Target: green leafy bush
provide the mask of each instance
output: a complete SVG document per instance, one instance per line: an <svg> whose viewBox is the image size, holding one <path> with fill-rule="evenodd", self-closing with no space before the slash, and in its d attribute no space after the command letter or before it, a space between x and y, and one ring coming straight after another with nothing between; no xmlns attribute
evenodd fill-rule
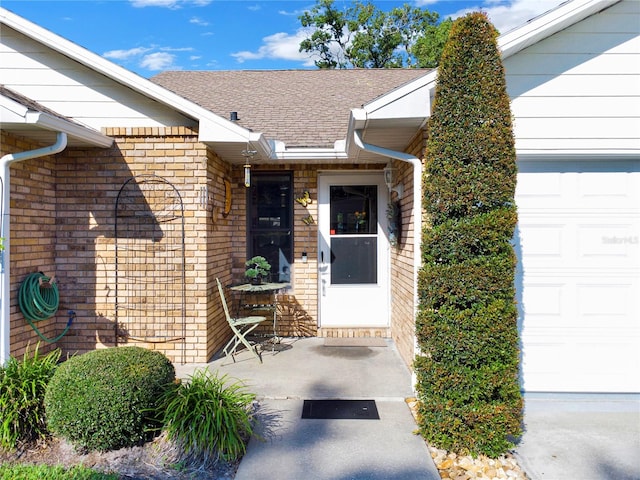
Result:
<svg viewBox="0 0 640 480"><path fill-rule="evenodd" d="M44 356L39 353L39 346L37 346L31 356L28 347L21 361L11 356L4 366L0 366L0 447L10 450L16 448L18 443L34 441L47 435L44 401L46 387L56 368L60 355L60 350L55 350Z"/></svg>
<svg viewBox="0 0 640 480"><path fill-rule="evenodd" d="M76 466L68 468L63 466L31 465L0 465L0 479L23 480L118 480L119 476L115 474L108 474L98 472L83 466Z"/></svg>
<svg viewBox="0 0 640 480"><path fill-rule="evenodd" d="M105 451L137 445L150 438L150 432L158 429L157 414L159 400L175 379L175 369L169 360L161 353L133 346L97 350L74 357L60 365L49 383L45 397L45 405L50 430L74 444L78 449Z"/></svg>
<svg viewBox="0 0 640 480"><path fill-rule="evenodd" d="M213 465L220 459L231 461L241 457L246 452L246 444L253 432L251 421L252 417L251 406L256 395L246 392L241 384L228 382L226 375L221 377L205 369L195 371L188 381L165 393L162 410L164 414L164 428L168 436L178 447L181 452L181 461L187 464L198 463L206 465Z"/></svg>
<svg viewBox="0 0 640 480"><path fill-rule="evenodd" d="M518 380L519 358L514 279L516 259L511 242L517 220L514 196L517 172L509 102L503 68L496 43L497 33L484 14L473 13L455 21L441 58L432 115L429 121L424 186L424 207L430 220L422 234L422 266L418 277L419 309L416 321L416 334L421 353L413 363L418 378L419 422L422 434L437 447L458 452L499 456L512 446L511 441L520 434L522 403Z"/></svg>

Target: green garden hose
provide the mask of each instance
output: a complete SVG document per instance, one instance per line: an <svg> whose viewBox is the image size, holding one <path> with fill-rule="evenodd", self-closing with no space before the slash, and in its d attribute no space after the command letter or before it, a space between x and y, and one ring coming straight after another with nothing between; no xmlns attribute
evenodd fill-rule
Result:
<svg viewBox="0 0 640 480"><path fill-rule="evenodd" d="M71 326L72 320L71 316L63 332L55 338L51 339L43 335L36 326L35 323L50 318L57 312L59 305L59 293L56 283L51 281L50 277L45 276L42 272L29 274L22 283L19 289L18 296L18 301L19 307L25 318L40 338L47 342L52 343L57 341L65 335Z"/></svg>

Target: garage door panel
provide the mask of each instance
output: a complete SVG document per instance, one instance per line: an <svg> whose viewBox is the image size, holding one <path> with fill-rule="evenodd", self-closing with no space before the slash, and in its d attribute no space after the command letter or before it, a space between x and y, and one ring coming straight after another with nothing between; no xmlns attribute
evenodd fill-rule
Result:
<svg viewBox="0 0 640 480"><path fill-rule="evenodd" d="M547 321L550 325L557 324L557 319L562 313L561 304L563 284L539 284L525 283L523 298L522 302L524 310L528 318L534 319L534 317L540 320L550 317ZM537 325L537 322L532 325Z"/></svg>
<svg viewBox="0 0 640 480"><path fill-rule="evenodd" d="M640 202L637 175L640 162L607 162L603 165L597 162L520 162L517 189L518 208L522 209L545 210L549 209L563 211L596 211L600 209L604 211L637 211L637 206Z"/></svg>
<svg viewBox="0 0 640 480"><path fill-rule="evenodd" d="M589 223L584 223L577 226L577 240L580 256L587 261L605 261L622 263L633 262L638 262L638 244L639 240L638 235L639 226L630 217L626 223L608 223L608 218L601 217L599 218L591 218ZM618 215L619 219L624 221L623 215Z"/></svg>
<svg viewBox="0 0 640 480"><path fill-rule="evenodd" d="M579 309L578 313L582 320L587 321L591 318L595 318L613 320L616 318L626 319L632 310L632 290L634 286L631 282L626 284L609 284L611 285L598 284L578 285L577 290L577 302Z"/></svg>
<svg viewBox="0 0 640 480"><path fill-rule="evenodd" d="M558 222L549 222L549 212L544 216L538 213L532 214L526 211L521 211L517 240L520 249L527 254L522 257L523 268L556 267L561 258L563 268L583 268L627 266L640 263L640 239L638 235L640 228L637 221L629 213L591 216L580 215L563 212L554 212L553 218ZM618 222L611 222L611 216L615 216Z"/></svg>
<svg viewBox="0 0 640 480"><path fill-rule="evenodd" d="M619 335L603 337L599 329L584 329L584 335L576 336L575 332L559 329L554 339L549 339L548 333L542 330L523 335L523 342L527 345L522 358L524 375L523 386L526 391L577 392L634 392L640 390L640 376L631 372L637 372L640 367L640 359L637 353L637 337L628 336L626 340L621 340ZM573 337L570 341L563 340L569 336Z"/></svg>
<svg viewBox="0 0 640 480"><path fill-rule="evenodd" d="M527 254L525 266L530 264L552 262L562 256L563 234L564 226L561 224L551 224L541 219L540 223L534 222L520 222L519 226L521 247Z"/></svg>

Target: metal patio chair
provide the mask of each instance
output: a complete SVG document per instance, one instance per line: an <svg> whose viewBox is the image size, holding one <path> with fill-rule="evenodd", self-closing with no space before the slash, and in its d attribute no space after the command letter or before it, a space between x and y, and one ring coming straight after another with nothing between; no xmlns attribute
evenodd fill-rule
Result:
<svg viewBox="0 0 640 480"><path fill-rule="evenodd" d="M252 316L233 318L230 313L225 296L223 286L217 277L216 280L221 300L227 321L234 334L222 350L227 357L231 356L235 363L234 353L242 343L262 364L262 359L257 350L257 344L254 348L246 337L252 331L261 323L268 319L264 316Z"/></svg>

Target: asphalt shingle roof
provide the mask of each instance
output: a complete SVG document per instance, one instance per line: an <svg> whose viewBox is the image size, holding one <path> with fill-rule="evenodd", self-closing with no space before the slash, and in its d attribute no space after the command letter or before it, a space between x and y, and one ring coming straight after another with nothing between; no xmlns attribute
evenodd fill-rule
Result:
<svg viewBox="0 0 640 480"><path fill-rule="evenodd" d="M285 142L288 147L333 147L334 142L346 138L350 108L357 108L421 76L427 74L429 70L411 69L365 69L310 70L166 71L150 79L156 83L228 120L231 112L237 112L240 126L265 134L267 138Z"/></svg>

